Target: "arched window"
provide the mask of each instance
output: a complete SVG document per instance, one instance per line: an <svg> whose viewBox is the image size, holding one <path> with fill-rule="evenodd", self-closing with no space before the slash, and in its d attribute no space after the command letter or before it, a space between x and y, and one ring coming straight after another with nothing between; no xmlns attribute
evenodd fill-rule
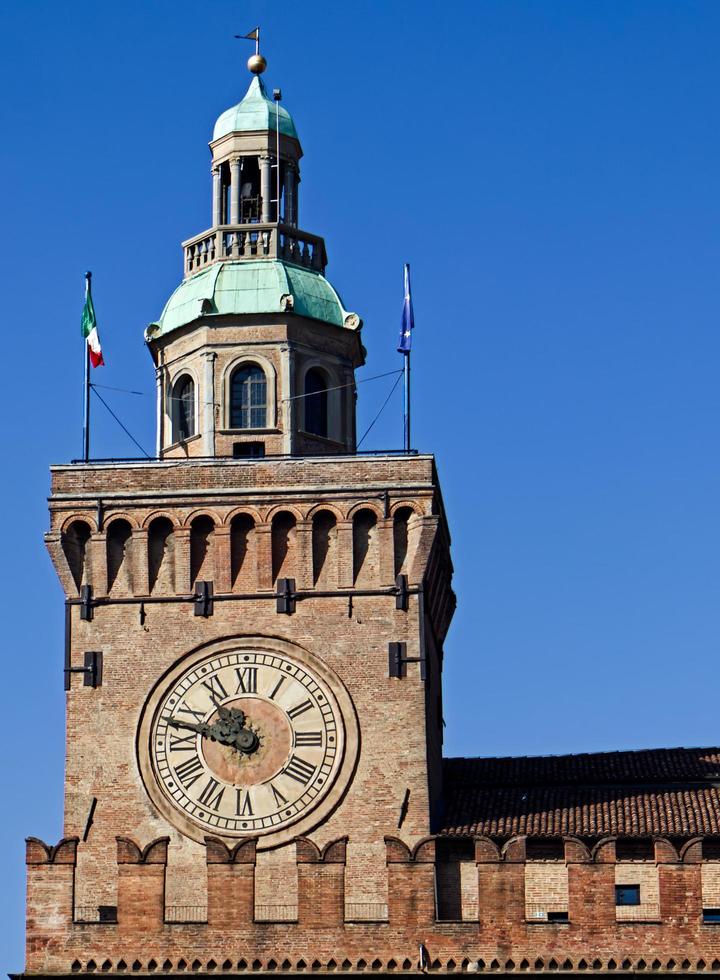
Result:
<svg viewBox="0 0 720 980"><path fill-rule="evenodd" d="M62 547L76 586L79 590L85 579L87 558L87 547L91 534L91 527L84 520L76 520L71 523L61 538Z"/></svg>
<svg viewBox="0 0 720 980"><path fill-rule="evenodd" d="M372 584L379 576L379 562L376 513L368 509L361 509L353 515L353 577L355 585Z"/></svg>
<svg viewBox="0 0 720 980"><path fill-rule="evenodd" d="M328 385L325 377L320 370L313 368L308 371L305 378L304 416L305 420L304 427L306 432L324 437L328 436Z"/></svg>
<svg viewBox="0 0 720 980"><path fill-rule="evenodd" d="M267 384L265 375L262 369L254 364L247 364L238 368L232 375L230 386L230 427L234 429L250 429L265 428L267 424Z"/></svg>
<svg viewBox="0 0 720 980"><path fill-rule="evenodd" d="M321 510L314 515L312 525L312 541L313 581L315 585L326 582L330 585L337 585L337 519L333 513Z"/></svg>
<svg viewBox="0 0 720 980"><path fill-rule="evenodd" d="M172 442L183 442L195 434L195 387L193 379L188 375L183 375L175 383L172 390L171 414L172 422Z"/></svg>
<svg viewBox="0 0 720 980"><path fill-rule="evenodd" d="M215 526L213 520L208 516L202 515L195 518L191 523L190 544L191 580L193 584L198 580L212 580L214 576L214 555L213 551Z"/></svg>
<svg viewBox="0 0 720 980"><path fill-rule="evenodd" d="M111 522L107 530L106 545L108 588L109 593L113 588L120 591L132 592L131 558L132 536L132 528L127 520L119 518Z"/></svg>
<svg viewBox="0 0 720 980"><path fill-rule="evenodd" d="M174 592L175 584L175 562L174 529L172 523L167 517L162 516L154 519L149 526L148 533L148 561L149 583L151 593L164 591L170 593Z"/></svg>
<svg viewBox="0 0 720 980"><path fill-rule="evenodd" d="M296 577L296 520L293 514L286 512L280 512L273 517L271 529L272 571L273 582L280 577Z"/></svg>

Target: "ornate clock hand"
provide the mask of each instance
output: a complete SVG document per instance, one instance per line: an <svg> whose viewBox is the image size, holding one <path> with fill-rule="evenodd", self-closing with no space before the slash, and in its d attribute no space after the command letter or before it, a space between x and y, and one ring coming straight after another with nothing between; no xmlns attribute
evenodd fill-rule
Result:
<svg viewBox="0 0 720 980"><path fill-rule="evenodd" d="M177 719L171 716L168 720L168 724L175 728L184 728L201 734L205 734L211 726L204 722L202 723L193 723L184 721L181 719Z"/></svg>
<svg viewBox="0 0 720 980"><path fill-rule="evenodd" d="M233 708L228 709L218 704L219 719L211 724L206 722L198 723L187 722L171 717L168 721L169 725L176 728L186 728L227 746L234 748L242 754L249 754L255 751L259 745L259 740L256 734L249 729L245 728L246 715L242 710Z"/></svg>

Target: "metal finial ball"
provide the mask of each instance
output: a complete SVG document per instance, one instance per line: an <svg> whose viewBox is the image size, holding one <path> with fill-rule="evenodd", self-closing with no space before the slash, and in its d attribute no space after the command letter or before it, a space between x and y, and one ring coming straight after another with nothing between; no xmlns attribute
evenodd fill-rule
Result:
<svg viewBox="0 0 720 980"><path fill-rule="evenodd" d="M255 75L259 75L263 73L267 66L267 62L265 58L257 52L249 58L247 64L248 70Z"/></svg>

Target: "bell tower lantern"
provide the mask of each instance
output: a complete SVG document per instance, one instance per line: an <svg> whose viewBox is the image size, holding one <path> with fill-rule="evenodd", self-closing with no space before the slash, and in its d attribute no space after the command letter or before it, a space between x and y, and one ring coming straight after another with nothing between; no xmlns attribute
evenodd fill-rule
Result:
<svg viewBox="0 0 720 980"><path fill-rule="evenodd" d="M212 157L212 227L183 243L184 279L168 301L158 321L147 327L146 339L157 369L157 451L160 458L346 454L355 450L355 369L364 363L365 352L360 339L361 319L347 310L325 275L327 260L324 239L298 228L301 145L292 117L280 103L278 90L271 99L260 76L266 61L257 53L248 63L253 76L243 100L220 115L215 124L210 145Z"/></svg>

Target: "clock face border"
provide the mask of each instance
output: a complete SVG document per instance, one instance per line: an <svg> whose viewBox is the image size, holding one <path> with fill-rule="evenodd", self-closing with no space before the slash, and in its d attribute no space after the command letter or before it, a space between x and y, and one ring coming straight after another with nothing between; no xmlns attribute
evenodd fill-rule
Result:
<svg viewBox="0 0 720 980"><path fill-rule="evenodd" d="M195 648L181 657L155 682L143 707L136 738L136 758L143 786L158 813L185 836L202 843L209 836L217 837L232 845L246 839L256 839L258 848L264 850L277 847L309 832L330 815L343 798L356 768L360 735L355 707L347 690L337 675L320 659L298 644L279 638L255 635L243 635L210 642ZM339 760L333 777L317 804L310 803L299 814L276 829L251 829L246 832L229 832L197 823L171 802L159 783L152 747L157 715L174 687L198 665L224 655L244 652L270 655L290 660L305 672L322 683L335 702L339 735L344 728L344 738L338 738L337 756Z"/></svg>

